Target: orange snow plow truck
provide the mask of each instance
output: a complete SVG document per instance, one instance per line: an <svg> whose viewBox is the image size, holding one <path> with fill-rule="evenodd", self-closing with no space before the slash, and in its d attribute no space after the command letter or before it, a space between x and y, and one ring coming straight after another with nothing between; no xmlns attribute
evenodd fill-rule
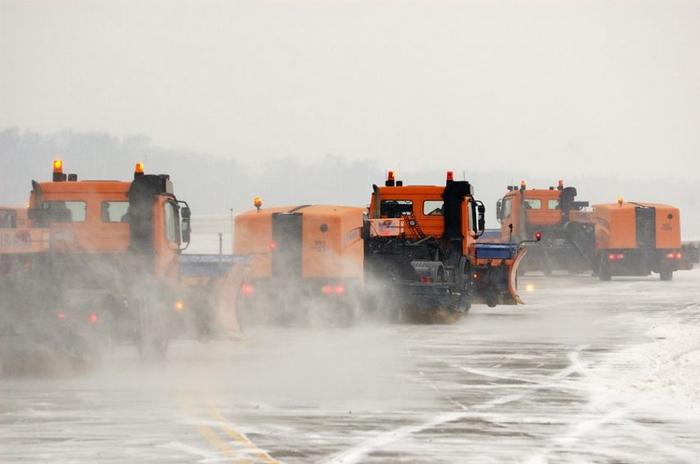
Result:
<svg viewBox="0 0 700 464"><path fill-rule="evenodd" d="M484 303L491 307L501 304L517 304L522 302L517 293L517 268L526 251L520 244L502 243L476 243L485 230L485 206L474 197L472 185L467 181L455 181L451 171L447 173L445 186L405 185L390 171L383 187L374 185L364 235L366 279L383 287L386 301L395 303L402 313L410 317L414 314L421 317L437 313L457 314L467 312L472 303Z"/></svg>
<svg viewBox="0 0 700 464"><path fill-rule="evenodd" d="M338 206L306 205L262 209L261 199L255 199L257 208L235 217L234 254L248 257L248 276L240 291L240 316L242 320L261 322L271 321L280 322L318 317L332 323L344 325L351 323L357 316L359 299L363 281L363 247L361 239L363 208ZM313 311L317 306L323 310Z"/></svg>
<svg viewBox="0 0 700 464"><path fill-rule="evenodd" d="M525 252L519 244L477 244L476 239L484 231L485 209L482 203L474 198L471 185L465 181L455 181L449 172L445 186L405 186L390 173L383 187L374 186L369 208L329 206L309 206L263 209L258 199L255 209L237 216L235 222L234 254L248 256L250 261L250 280L243 285L241 295L249 309L241 312L248 314L267 308L278 312L303 311L305 305L314 306L313 301L333 301L333 311L347 322L357 315L359 302L365 303L365 309L386 312L391 318L428 319L437 314L464 314L474 302L492 305L521 303L517 293L516 270Z"/></svg>
<svg viewBox="0 0 700 464"><path fill-rule="evenodd" d="M584 210L590 203L576 200L577 189L570 186L565 187L563 181L559 180L557 187L551 186L545 189L528 188L524 180L519 186L508 186L506 195L497 202L497 217L501 225L500 234L500 241L506 243L522 241L538 232L542 237L539 242L531 242L526 244L528 252L520 267L520 272L541 271L548 275L553 271L565 271L574 272L591 271L590 259L586 254L591 247L593 238L592 230L591 213Z"/></svg>
<svg viewBox="0 0 700 464"><path fill-rule="evenodd" d="M102 349L113 342L130 342L136 345L144 357L162 357L166 352L176 310L186 304L180 299L185 290L180 276L181 252L190 241L190 208L175 197L169 175L145 175L142 164L137 164L133 181L78 180L77 175L63 173L63 161L55 160L51 182L32 182L27 226L0 229L0 331L0 351L6 360L14 354L48 354L79 362L96 360Z"/></svg>
<svg viewBox="0 0 700 464"><path fill-rule="evenodd" d="M592 209L585 209L589 203L574 200L577 193L575 187L565 187L561 180L557 188L539 189L528 189L524 181L518 186L509 186L506 195L497 203L497 215L501 224L500 239L503 243L517 241L533 233L540 235L542 239L536 243L527 243L528 253L520 271L538 270L547 274L559 270L572 272L591 271L602 280L607 280L616 275L639 276L657 272L662 280L671 280L674 271L692 268L698 261L698 244L681 242L680 211L672 206L652 203L624 202L621 198L617 203L592 205Z"/></svg>

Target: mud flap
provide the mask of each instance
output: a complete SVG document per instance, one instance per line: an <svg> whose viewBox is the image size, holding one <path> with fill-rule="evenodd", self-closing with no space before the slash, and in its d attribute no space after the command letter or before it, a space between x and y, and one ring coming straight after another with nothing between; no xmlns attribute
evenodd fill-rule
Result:
<svg viewBox="0 0 700 464"><path fill-rule="evenodd" d="M509 294L506 298L510 300L509 302L504 302L504 304L524 304L517 291L517 276L518 268L520 264L527 252L527 248L520 246L518 249L512 265L509 270L508 283L508 288Z"/></svg>

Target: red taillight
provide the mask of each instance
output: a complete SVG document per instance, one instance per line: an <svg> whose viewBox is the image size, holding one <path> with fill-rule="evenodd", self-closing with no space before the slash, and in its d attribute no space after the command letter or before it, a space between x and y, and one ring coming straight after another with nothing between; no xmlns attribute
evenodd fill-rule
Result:
<svg viewBox="0 0 700 464"><path fill-rule="evenodd" d="M321 287L321 292L325 295L341 295L345 293L345 287L341 284L326 284Z"/></svg>
<svg viewBox="0 0 700 464"><path fill-rule="evenodd" d="M89 321L92 323L96 323L98 320L98 316L95 312L91 313L89 317Z"/></svg>
<svg viewBox="0 0 700 464"><path fill-rule="evenodd" d="M269 249L271 250L275 250L277 247L277 243L273 241L272 240L269 244Z"/></svg>
<svg viewBox="0 0 700 464"><path fill-rule="evenodd" d="M612 261L623 260L624 258L624 254L622 253L612 253L608 254L608 260Z"/></svg>
<svg viewBox="0 0 700 464"><path fill-rule="evenodd" d="M675 253L671 252L666 254L666 258L669 259L673 260L674 259L678 260L682 259L682 253L679 252Z"/></svg>
<svg viewBox="0 0 700 464"><path fill-rule="evenodd" d="M433 279L431 277L427 276L421 276L420 278L420 282L423 283L429 283L433 282Z"/></svg>
<svg viewBox="0 0 700 464"><path fill-rule="evenodd" d="M540 231L536 232L534 236L536 241L541 241L542 237L542 232L538 232Z"/></svg>
<svg viewBox="0 0 700 464"><path fill-rule="evenodd" d="M241 293L246 296L249 296L253 294L255 290L255 287L251 284L247 283L243 283L241 286Z"/></svg>
<svg viewBox="0 0 700 464"><path fill-rule="evenodd" d="M57 316L59 320L64 320L65 318L65 313L61 312L57 313Z"/></svg>

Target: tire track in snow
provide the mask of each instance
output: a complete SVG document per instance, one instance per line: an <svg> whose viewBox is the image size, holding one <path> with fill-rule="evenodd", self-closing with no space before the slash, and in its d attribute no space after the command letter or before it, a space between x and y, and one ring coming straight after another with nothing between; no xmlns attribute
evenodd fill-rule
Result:
<svg viewBox="0 0 700 464"><path fill-rule="evenodd" d="M427 382L430 387L444 399L459 409L459 411L446 412L435 416L422 423L401 427L380 433L374 437L335 455L324 461L327 464L348 464L359 463L369 454L403 438L438 426L447 423L470 417L478 417L485 421L490 422L486 417L487 413L481 411L487 411L495 407L518 401L533 394L540 389L552 388L549 384L536 388L530 389L526 392L501 396L479 404L468 406L452 397L439 387L426 375L424 371L416 367L419 376ZM587 349L589 345L581 345L576 347L574 351L567 354L571 364L565 368L545 378L548 380L561 380L579 371L581 365L578 354L583 350ZM417 360L412 350L408 347L409 354L417 367Z"/></svg>
<svg viewBox="0 0 700 464"><path fill-rule="evenodd" d="M581 414L582 420L576 421L574 426L565 434L549 439L549 444L537 454L529 457L524 461L530 464L544 464L549 462L551 455L560 452L570 452L573 445L589 435L597 431L606 424L617 423L624 428L634 428L637 435L644 435L646 440L640 440L654 443L654 447L677 462L697 463L697 453L666 443L667 437L653 431L650 425L643 424L629 417L630 413L644 408L646 401L640 401L621 404L594 399L589 404L585 412ZM575 366L580 374L586 378L590 375L588 366L581 361L578 353L570 353L570 359L573 368ZM620 449L608 448L598 452L606 455L623 460L631 458ZM688 349L677 355L670 357L675 360L689 353L697 351L699 345L695 345L692 349ZM591 414L599 414L601 411L609 411L601 416L589 418ZM560 462L561 458L557 457L555 462Z"/></svg>

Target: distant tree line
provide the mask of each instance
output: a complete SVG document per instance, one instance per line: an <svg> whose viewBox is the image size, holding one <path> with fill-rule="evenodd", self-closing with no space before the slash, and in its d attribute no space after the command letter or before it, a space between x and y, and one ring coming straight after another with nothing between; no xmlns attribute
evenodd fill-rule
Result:
<svg viewBox="0 0 700 464"><path fill-rule="evenodd" d="M129 179L136 162L144 162L149 173L169 173L175 184L176 194L189 202L195 215L228 215L231 208L235 213L252 208L253 196L262 196L265 205L320 203L363 205L368 203L373 183L382 184L386 170L396 167L389 162L363 159L361 155L350 158L336 154L321 156L310 154L312 160L294 159L273 153L267 160L253 160L245 153L232 152L225 158L195 152L172 150L155 145L150 138L142 135L119 137L103 133L66 131L47 134L8 128L0 130L0 205L21 205L27 202L31 179L48 180L51 175L51 161L57 157L64 159L66 171L77 173L81 179ZM576 173L560 173L549 178L542 174L543 167L533 160L531 172L514 172L505 166L499 171L481 170L479 158L465 155L463 165L442 168L439 153L426 157L425 164L432 166L426 170L398 172L398 177L409 183L431 184L444 182L444 169L453 168L457 179L464 177L474 183L476 195L487 204L488 227L496 227L495 204L507 185L526 178L530 187L554 186L559 177L578 188L579 199L595 202L614 202L621 194L627 200L664 202L679 206L682 212L684 235L700 238L700 202L696 193L697 187L692 181L666 178L650 179L632 179L621 173L602 172L595 175Z"/></svg>

